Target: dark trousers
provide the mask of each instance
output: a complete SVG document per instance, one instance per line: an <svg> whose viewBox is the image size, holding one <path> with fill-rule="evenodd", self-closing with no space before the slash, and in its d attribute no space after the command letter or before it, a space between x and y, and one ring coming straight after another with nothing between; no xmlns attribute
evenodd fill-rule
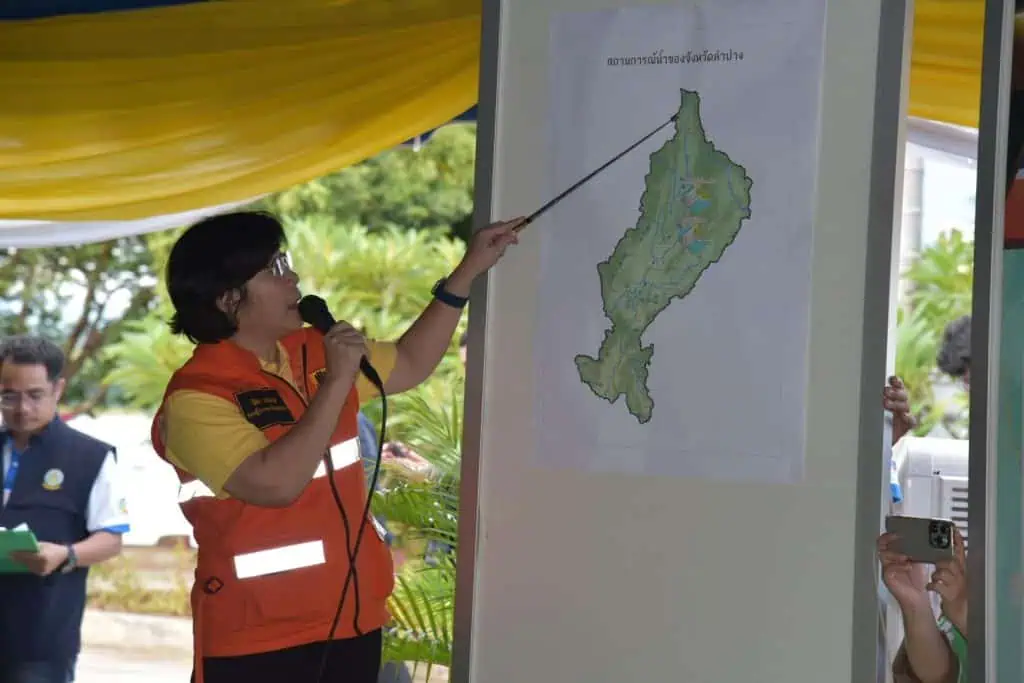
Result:
<svg viewBox="0 0 1024 683"><path fill-rule="evenodd" d="M74 683L75 661L53 662L46 661L30 662L6 663L0 662L0 683Z"/></svg>
<svg viewBox="0 0 1024 683"><path fill-rule="evenodd" d="M323 677L318 679L325 643L321 642L275 651L235 657L204 657L204 683L377 683L381 660L382 634L380 629L370 633L353 638L332 641L328 647L327 661Z"/></svg>
<svg viewBox="0 0 1024 683"><path fill-rule="evenodd" d="M378 678L378 683L413 683L412 678L407 666L403 663L399 662L387 662L382 665Z"/></svg>

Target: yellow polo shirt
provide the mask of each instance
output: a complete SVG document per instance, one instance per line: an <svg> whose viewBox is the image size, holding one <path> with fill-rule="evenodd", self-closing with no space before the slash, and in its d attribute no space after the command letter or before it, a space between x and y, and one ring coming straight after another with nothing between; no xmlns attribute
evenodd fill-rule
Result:
<svg viewBox="0 0 1024 683"><path fill-rule="evenodd" d="M247 421L236 404L223 398L194 390L180 390L173 393L165 402L163 410L166 455L171 462L199 479L219 497L228 497L222 487L238 466L249 456L268 445L268 441L261 430ZM394 368L397 352L394 343L369 342L369 359L385 383ZM279 376L295 386L286 350L278 345L278 363L261 362L263 369ZM360 372L356 384L360 403L374 398L379 392Z"/></svg>

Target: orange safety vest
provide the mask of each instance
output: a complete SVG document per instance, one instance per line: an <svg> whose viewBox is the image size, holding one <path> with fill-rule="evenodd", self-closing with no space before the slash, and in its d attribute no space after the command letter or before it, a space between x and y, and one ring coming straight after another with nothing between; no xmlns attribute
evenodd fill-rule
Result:
<svg viewBox="0 0 1024 683"><path fill-rule="evenodd" d="M193 475L176 467L181 484L180 506L192 527L199 548L192 598L197 683L202 681L202 657L250 655L326 640L340 599L368 493L357 444L358 395L353 387L319 469L298 499L286 508L265 508L230 498L218 498ZM198 345L189 361L172 376L163 399L180 390L196 390L229 400L272 441L281 437L301 418L325 370L322 334L309 327L282 339L298 389L283 378L262 369L256 356L229 341ZM389 619L385 603L394 586L393 560L375 520L368 514L356 562L356 576L350 583L344 607L333 638L349 638L378 629ZM161 431L162 407L153 421L152 442L159 456L167 459ZM326 474L331 471L348 522L344 524ZM358 632L353 625L358 605Z"/></svg>

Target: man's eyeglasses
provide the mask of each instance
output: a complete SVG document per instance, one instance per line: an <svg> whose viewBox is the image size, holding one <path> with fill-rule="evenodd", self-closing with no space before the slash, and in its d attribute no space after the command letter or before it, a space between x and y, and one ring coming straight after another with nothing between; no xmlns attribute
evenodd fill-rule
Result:
<svg viewBox="0 0 1024 683"><path fill-rule="evenodd" d="M277 277L284 277L293 273L290 259L287 253L283 252L278 252L272 259L268 266L268 270Z"/></svg>
<svg viewBox="0 0 1024 683"><path fill-rule="evenodd" d="M0 392L0 403L5 407L14 407L22 403L35 405L43 401L50 393L41 389L34 389L26 392L6 391Z"/></svg>

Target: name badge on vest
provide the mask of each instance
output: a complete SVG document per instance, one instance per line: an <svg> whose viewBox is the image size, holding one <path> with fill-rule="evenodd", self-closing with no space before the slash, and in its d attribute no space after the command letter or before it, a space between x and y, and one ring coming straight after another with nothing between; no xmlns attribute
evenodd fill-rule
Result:
<svg viewBox="0 0 1024 683"><path fill-rule="evenodd" d="M262 430L272 426L295 424L295 418L278 391L267 388L241 392L235 395L236 400L244 415L246 420Z"/></svg>

